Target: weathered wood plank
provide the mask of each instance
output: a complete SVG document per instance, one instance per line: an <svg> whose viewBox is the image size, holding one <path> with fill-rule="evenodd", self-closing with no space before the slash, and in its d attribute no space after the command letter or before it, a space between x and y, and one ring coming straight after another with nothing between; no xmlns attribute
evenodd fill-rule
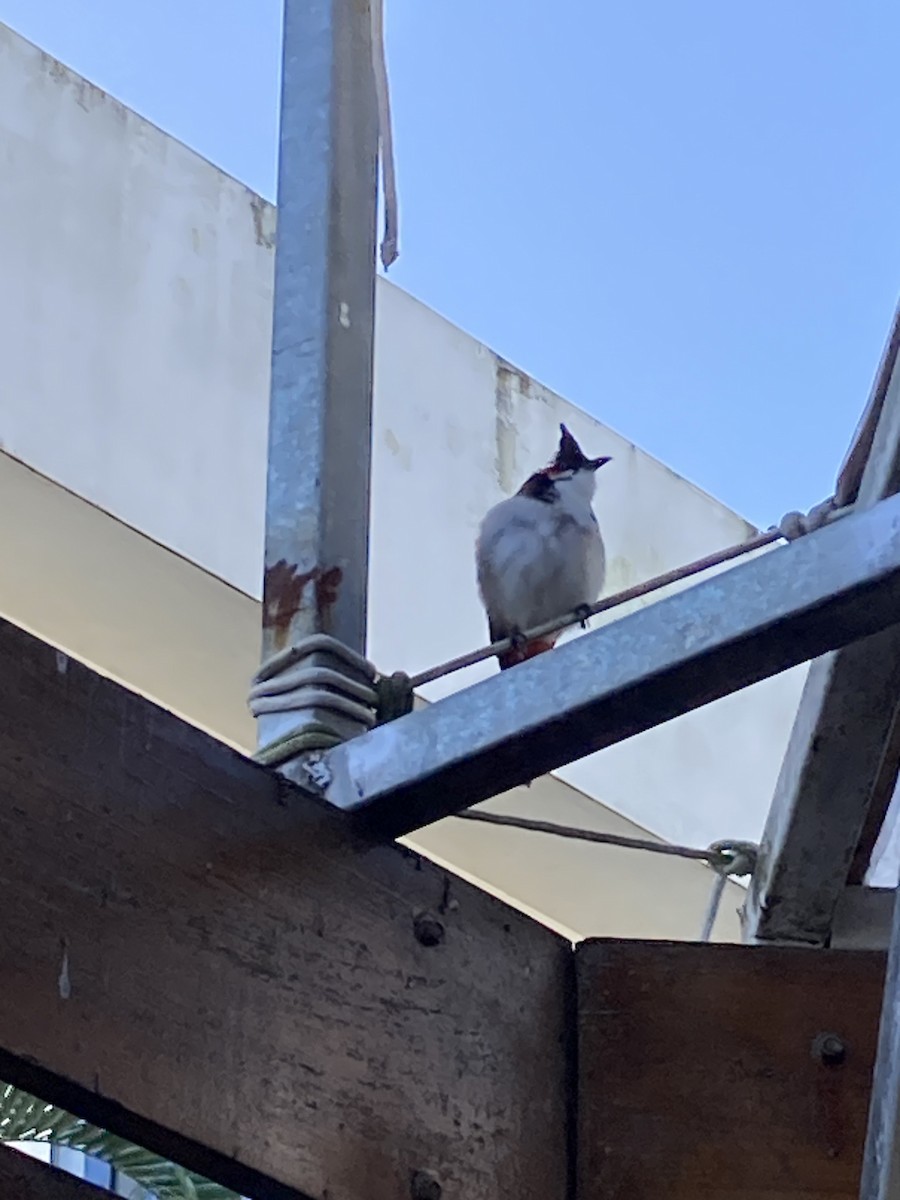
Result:
<svg viewBox="0 0 900 1200"><path fill-rule="evenodd" d="M576 952L579 1004L579 1200L821 1200L857 1200L885 964L884 953L746 946L594 941L580 944ZM815 1040L822 1034L838 1035L845 1047L844 1061L825 1062Z"/></svg>
<svg viewBox="0 0 900 1200"><path fill-rule="evenodd" d="M571 952L568 942L400 847L353 845L340 815L177 719L8 624L0 624L0 879L3 919L0 955L0 1076L244 1194L327 1200L394 1200L408 1195L415 1170L436 1172L446 1200L560 1200L566 1194ZM432 912L431 929L416 920Z"/></svg>
<svg viewBox="0 0 900 1200"><path fill-rule="evenodd" d="M35 1159L9 1146L0 1145L0 1197L4 1200L109 1200L110 1193L62 1170Z"/></svg>

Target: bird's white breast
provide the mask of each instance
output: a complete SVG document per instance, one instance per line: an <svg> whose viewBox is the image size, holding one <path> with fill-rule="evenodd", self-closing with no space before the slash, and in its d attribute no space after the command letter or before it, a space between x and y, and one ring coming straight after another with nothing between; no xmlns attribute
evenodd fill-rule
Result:
<svg viewBox="0 0 900 1200"><path fill-rule="evenodd" d="M558 483L559 499L549 503L519 494L501 502L488 512L482 524L476 550L479 588L492 625L504 632L512 628L525 629L562 615L584 604L593 603L602 589L605 573L605 554L602 538L589 500L593 492L592 479L590 489L577 479Z"/></svg>

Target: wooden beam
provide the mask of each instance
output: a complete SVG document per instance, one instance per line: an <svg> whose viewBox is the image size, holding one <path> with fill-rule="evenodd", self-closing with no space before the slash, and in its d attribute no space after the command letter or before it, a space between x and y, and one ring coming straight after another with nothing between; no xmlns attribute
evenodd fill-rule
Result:
<svg viewBox="0 0 900 1200"><path fill-rule="evenodd" d="M750 885L744 915L745 940L821 946L827 944L836 905L851 875L851 866L860 843L874 844L873 829L865 824L871 807L886 809L896 776L898 746L891 741L900 695L900 624L817 658L810 666L761 842L759 863ZM838 500L866 510L900 489L900 313L897 309L866 411L838 483ZM857 858L852 881L860 881L863 871ZM880 826L884 813L873 812L874 823Z"/></svg>
<svg viewBox="0 0 900 1200"><path fill-rule="evenodd" d="M573 1066L569 1022L571 947L542 926L404 849L352 841L344 817L176 718L8 624L0 624L0 820L3 938L0 944L0 1077L244 1194L275 1200L393 1200L407 1196L416 1171L436 1174L446 1196L476 1200L562 1200L567 1189L569 1086Z"/></svg>
<svg viewBox="0 0 900 1200"><path fill-rule="evenodd" d="M681 943L590 941L576 949L579 1007L579 1200L748 1200L857 1200L885 964L884 953Z"/></svg>
<svg viewBox="0 0 900 1200"><path fill-rule="evenodd" d="M0 1145L0 1196L5 1200L110 1200L110 1192L76 1177L65 1171L38 1160L9 1146Z"/></svg>

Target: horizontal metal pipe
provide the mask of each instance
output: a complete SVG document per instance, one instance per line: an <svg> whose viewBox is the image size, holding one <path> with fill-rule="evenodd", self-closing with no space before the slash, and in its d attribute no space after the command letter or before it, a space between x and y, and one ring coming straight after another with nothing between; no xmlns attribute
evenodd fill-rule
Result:
<svg viewBox="0 0 900 1200"><path fill-rule="evenodd" d="M898 495L704 581L413 713L383 725L315 758L313 775L321 795L339 809L357 811L382 836L396 836L411 831L837 647L845 645L895 623L900 609L900 499ZM286 773L309 786L310 763L293 765Z"/></svg>

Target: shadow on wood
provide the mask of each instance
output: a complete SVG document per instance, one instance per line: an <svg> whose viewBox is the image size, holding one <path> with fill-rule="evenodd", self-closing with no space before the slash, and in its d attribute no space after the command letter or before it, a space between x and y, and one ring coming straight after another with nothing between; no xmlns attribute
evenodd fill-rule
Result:
<svg viewBox="0 0 900 1200"><path fill-rule="evenodd" d="M567 1194L571 951L568 943L501 903L399 847L354 845L341 816L172 716L8 624L0 624L0 773L4 936L0 945L0 1077L244 1194L327 1200L396 1200L408 1196L414 1171L433 1171L447 1200L561 1200Z"/></svg>
<svg viewBox="0 0 900 1200"><path fill-rule="evenodd" d="M772 1200L857 1200L886 955L867 951L816 951L770 947L591 941L576 949L579 1004L579 1200Z"/></svg>
<svg viewBox="0 0 900 1200"><path fill-rule="evenodd" d="M5 1200L109 1200L110 1192L77 1178L62 1170L35 1159L9 1146L0 1146L0 1195Z"/></svg>

